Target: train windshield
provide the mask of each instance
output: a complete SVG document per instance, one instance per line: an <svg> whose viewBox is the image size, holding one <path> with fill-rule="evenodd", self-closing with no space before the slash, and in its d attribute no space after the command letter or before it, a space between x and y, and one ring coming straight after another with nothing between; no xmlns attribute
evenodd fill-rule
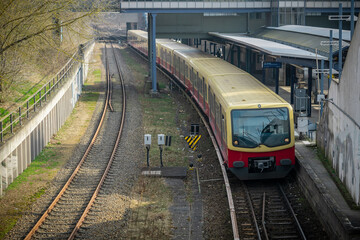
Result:
<svg viewBox="0 0 360 240"><path fill-rule="evenodd" d="M232 142L235 147L250 148L254 148L263 145L270 147L274 147L289 144L290 142L290 131L289 114L288 109L284 107L285 108L260 109L238 110L234 110L231 112L232 128Z"/></svg>

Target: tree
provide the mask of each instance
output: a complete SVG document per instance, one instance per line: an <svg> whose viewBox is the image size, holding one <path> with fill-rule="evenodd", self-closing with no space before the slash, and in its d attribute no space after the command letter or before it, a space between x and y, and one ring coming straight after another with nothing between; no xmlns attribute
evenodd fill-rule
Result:
<svg viewBox="0 0 360 240"><path fill-rule="evenodd" d="M102 2L99 0L60 0L34 0L30 1L26 0L1 0L0 5L0 94L10 87L14 81L17 74L20 70L18 64L21 59L23 54L32 54L35 46L46 44L53 47L58 47L59 43L60 29L66 27L71 28L72 25L84 19L92 16L101 10Z"/></svg>

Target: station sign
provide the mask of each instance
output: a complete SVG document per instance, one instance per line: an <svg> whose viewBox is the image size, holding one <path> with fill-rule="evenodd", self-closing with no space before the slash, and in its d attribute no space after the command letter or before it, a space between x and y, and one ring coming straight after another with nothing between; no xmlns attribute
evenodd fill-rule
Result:
<svg viewBox="0 0 360 240"><path fill-rule="evenodd" d="M282 62L263 62L263 68L281 68L282 66Z"/></svg>
<svg viewBox="0 0 360 240"><path fill-rule="evenodd" d="M328 16L329 21L330 20L345 21L351 21L351 15L332 15ZM356 16L354 16L354 21L357 21L358 19L358 17Z"/></svg>
<svg viewBox="0 0 360 240"><path fill-rule="evenodd" d="M320 44L322 46L336 45L337 47L339 45L339 41L321 41Z"/></svg>
<svg viewBox="0 0 360 240"><path fill-rule="evenodd" d="M315 74L328 74L329 73L329 69L315 69L313 70Z"/></svg>

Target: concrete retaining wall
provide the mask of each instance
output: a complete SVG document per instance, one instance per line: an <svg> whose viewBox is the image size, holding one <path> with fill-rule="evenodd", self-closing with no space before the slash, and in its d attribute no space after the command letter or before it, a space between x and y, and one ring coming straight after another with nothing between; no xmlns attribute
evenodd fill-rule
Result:
<svg viewBox="0 0 360 240"><path fill-rule="evenodd" d="M84 62L80 62L76 63L75 70L72 71L63 85L56 91L54 96L44 103L35 116L22 126L16 134L4 143L0 148L0 195L2 195L4 190L13 182L15 178L25 170L46 145L50 139L62 126L72 111L81 92L82 85L87 76L89 62L94 48L94 43L86 47L84 54Z"/></svg>
<svg viewBox="0 0 360 240"><path fill-rule="evenodd" d="M325 151L327 156L332 162L333 167L336 171L339 177L346 186L356 203L360 206L360 114L360 24L357 24L351 44L348 53L341 78L338 82L332 81L329 92L329 96L330 101L325 103L324 113L320 122L317 135L318 137L317 142Z"/></svg>

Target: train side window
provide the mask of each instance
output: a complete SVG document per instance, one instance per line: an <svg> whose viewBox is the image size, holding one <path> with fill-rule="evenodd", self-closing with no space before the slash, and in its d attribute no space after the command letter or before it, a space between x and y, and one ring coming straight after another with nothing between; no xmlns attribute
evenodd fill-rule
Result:
<svg viewBox="0 0 360 240"><path fill-rule="evenodd" d="M185 62L185 79L188 79L188 66Z"/></svg>

